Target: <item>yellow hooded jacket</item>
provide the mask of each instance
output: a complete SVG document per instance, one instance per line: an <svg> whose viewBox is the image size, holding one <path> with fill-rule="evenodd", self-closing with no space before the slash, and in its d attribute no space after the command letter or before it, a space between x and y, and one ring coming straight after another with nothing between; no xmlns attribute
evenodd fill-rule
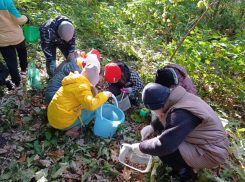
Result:
<svg viewBox="0 0 245 182"><path fill-rule="evenodd" d="M48 107L48 119L51 126L58 129L64 129L72 125L75 121L81 114L81 110L85 108L91 111L95 110L107 101L108 97L102 92L98 94L94 97L91 92L91 85L88 79L80 74L76 73L71 73L62 80L62 85L56 93L53 98Z"/></svg>

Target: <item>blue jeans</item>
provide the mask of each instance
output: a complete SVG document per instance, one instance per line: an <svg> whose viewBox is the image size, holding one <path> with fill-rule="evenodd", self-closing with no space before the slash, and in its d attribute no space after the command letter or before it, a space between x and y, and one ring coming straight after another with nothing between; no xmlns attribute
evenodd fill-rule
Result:
<svg viewBox="0 0 245 182"><path fill-rule="evenodd" d="M95 111L90 111L85 108L86 109L83 109L81 114L80 116L83 123L83 127L84 127L94 118L96 114L95 115ZM61 131L66 131L76 126L82 127L81 126L80 118L78 117L74 123L70 126L64 129L61 129Z"/></svg>

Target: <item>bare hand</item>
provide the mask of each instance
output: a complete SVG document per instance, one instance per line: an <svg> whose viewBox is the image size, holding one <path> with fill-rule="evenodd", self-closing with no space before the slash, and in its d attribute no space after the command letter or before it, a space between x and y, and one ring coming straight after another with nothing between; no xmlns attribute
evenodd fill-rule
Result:
<svg viewBox="0 0 245 182"><path fill-rule="evenodd" d="M111 96L112 98L112 93L108 91L104 91L103 93L108 97L108 100Z"/></svg>

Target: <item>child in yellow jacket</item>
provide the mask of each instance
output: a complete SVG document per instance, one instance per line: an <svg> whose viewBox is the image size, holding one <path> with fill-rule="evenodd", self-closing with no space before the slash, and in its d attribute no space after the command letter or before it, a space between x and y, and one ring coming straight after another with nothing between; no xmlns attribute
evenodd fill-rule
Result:
<svg viewBox="0 0 245 182"><path fill-rule="evenodd" d="M90 64L86 65L81 74L75 73L71 73L62 80L62 85L56 93L53 98L48 107L48 119L51 126L66 132L66 134L74 138L76 138L79 134L79 130L82 126L86 126L95 116L95 110L103 104L112 96L111 92L106 91L99 93L94 96L91 92L95 89L95 85L99 82L99 71L95 64Z"/></svg>

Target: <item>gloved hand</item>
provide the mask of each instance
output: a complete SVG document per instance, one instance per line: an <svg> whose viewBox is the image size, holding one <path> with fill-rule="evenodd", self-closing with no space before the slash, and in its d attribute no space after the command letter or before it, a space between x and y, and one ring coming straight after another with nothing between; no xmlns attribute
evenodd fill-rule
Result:
<svg viewBox="0 0 245 182"><path fill-rule="evenodd" d="M154 131L151 125L148 125L144 127L141 131L142 142L144 139L145 141L145 137L146 138L154 132Z"/></svg>
<svg viewBox="0 0 245 182"><path fill-rule="evenodd" d="M132 88L130 87L128 88L124 88L120 89L121 91L122 92L128 94L126 93L131 93L132 92Z"/></svg>
<svg viewBox="0 0 245 182"><path fill-rule="evenodd" d="M139 146L140 143L136 143L131 145L132 146L132 150L136 153L141 155L144 154L140 151Z"/></svg>

